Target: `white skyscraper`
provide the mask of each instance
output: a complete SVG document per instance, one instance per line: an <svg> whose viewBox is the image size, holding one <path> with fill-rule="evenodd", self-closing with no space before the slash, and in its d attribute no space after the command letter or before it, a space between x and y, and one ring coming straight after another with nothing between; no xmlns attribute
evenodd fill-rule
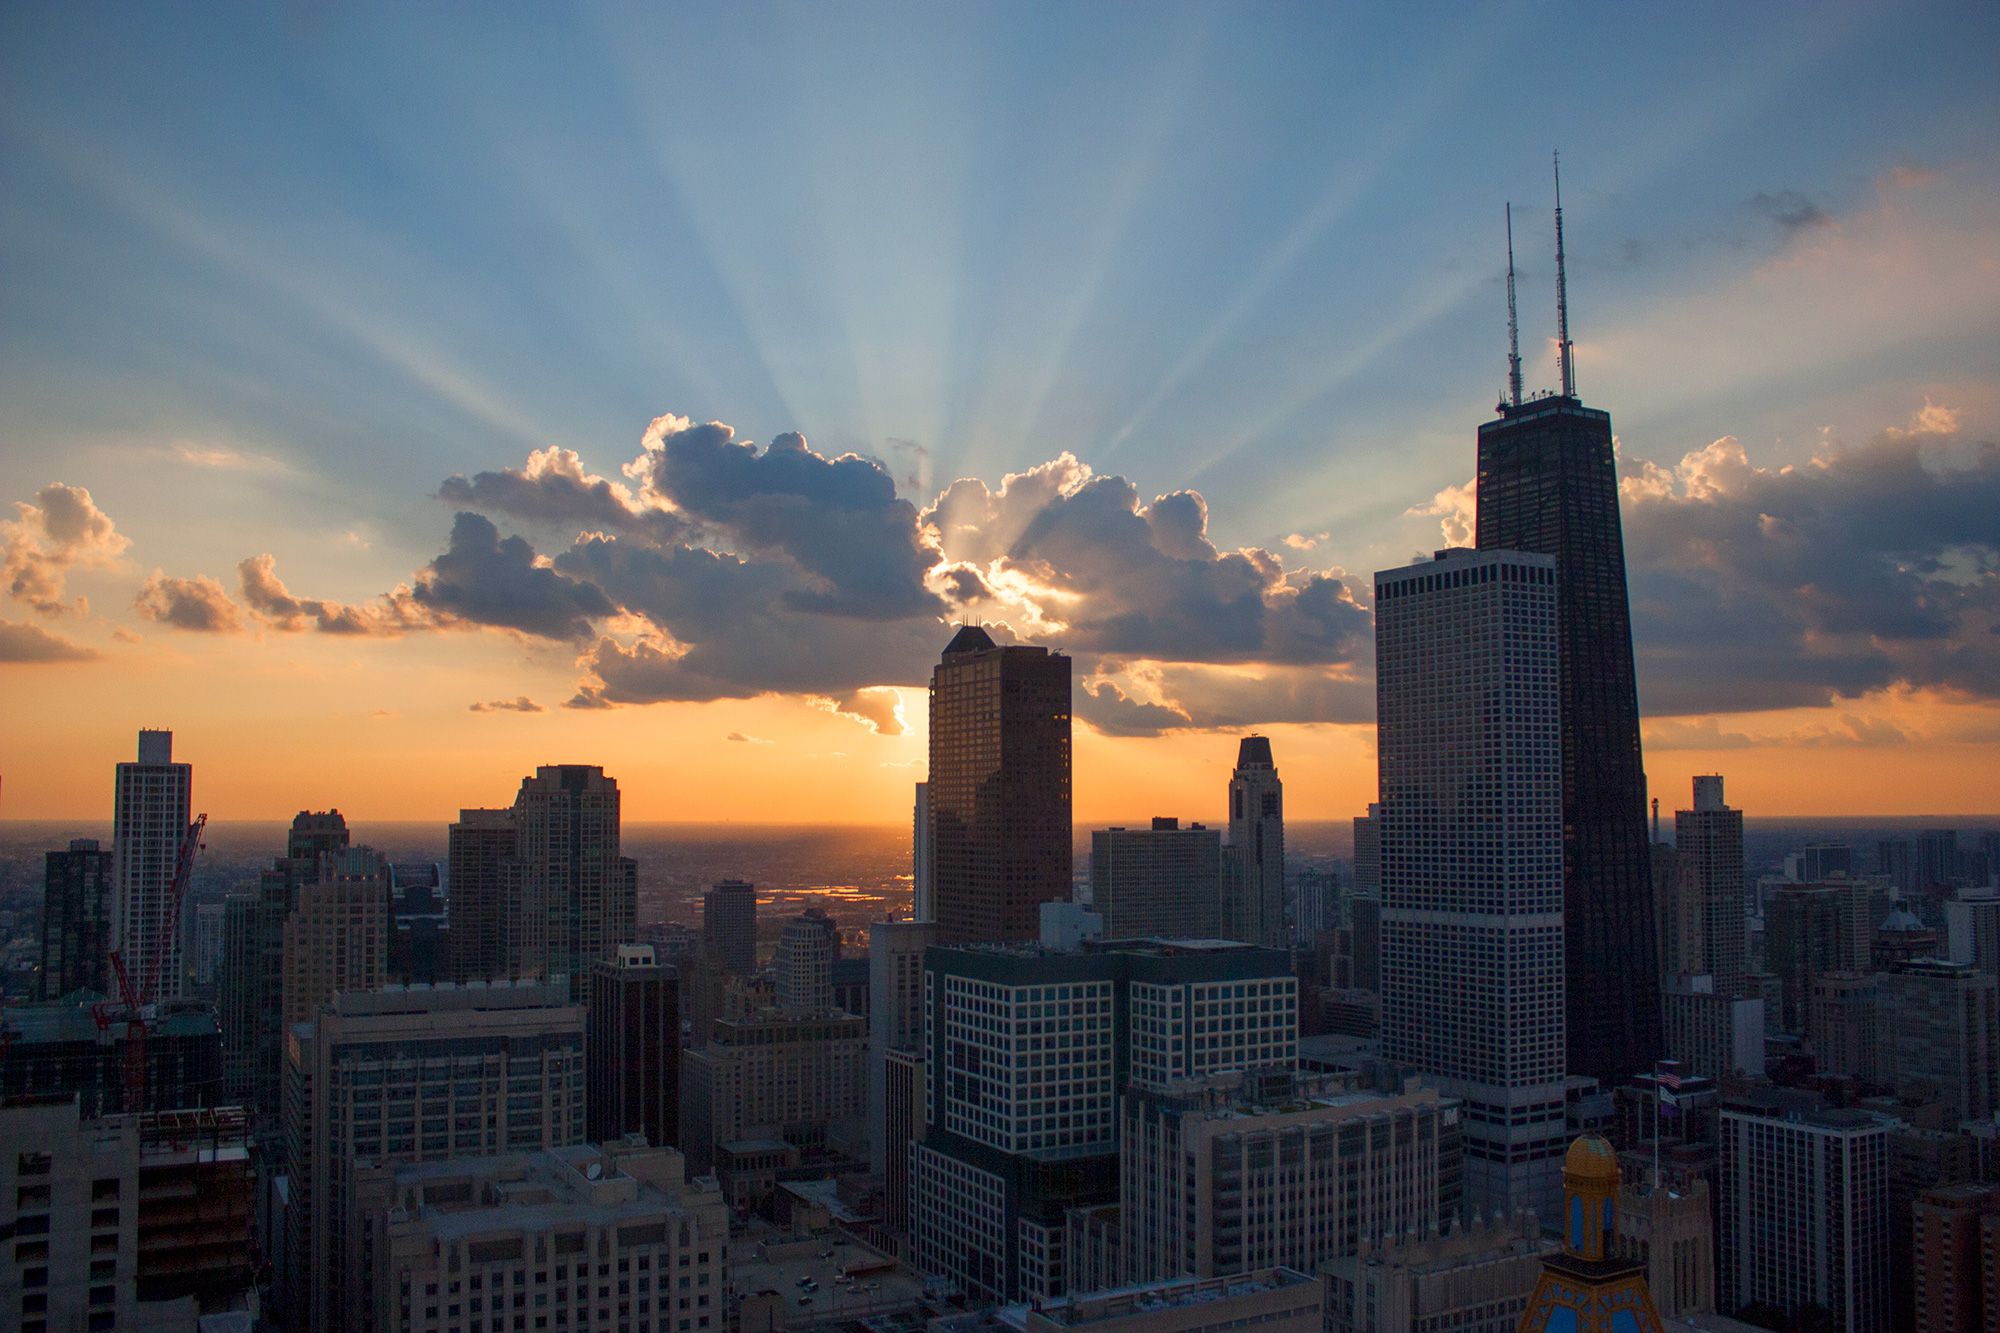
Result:
<svg viewBox="0 0 2000 1333"><path fill-rule="evenodd" d="M1270 947L1287 947L1290 935L1285 920L1285 865L1282 787L1268 738L1254 735L1242 738L1229 787L1229 847L1222 912L1223 937Z"/></svg>
<svg viewBox="0 0 2000 1333"><path fill-rule="evenodd" d="M1566 1147L1562 824L1555 570L1549 557L1503 551L1450 550L1428 562L1376 575L1383 1054L1434 1078L1442 1091L1464 1102L1465 1206L1488 1213L1534 1207L1544 1219L1558 1215L1561 1160Z"/></svg>
<svg viewBox="0 0 2000 1333"><path fill-rule="evenodd" d="M179 850L191 819L191 765L172 762L172 731L141 730L138 735L138 761L117 764L113 832L115 888L111 947L118 952L134 985L143 991L151 984L156 999L179 998L183 989L183 947L175 925L177 907L173 900L172 882Z"/></svg>

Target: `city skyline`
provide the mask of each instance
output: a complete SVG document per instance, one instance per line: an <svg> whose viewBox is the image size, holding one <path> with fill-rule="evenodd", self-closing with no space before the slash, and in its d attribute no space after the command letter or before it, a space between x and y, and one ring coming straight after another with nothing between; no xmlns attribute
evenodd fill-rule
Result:
<svg viewBox="0 0 2000 1333"><path fill-rule="evenodd" d="M646 24L615 15L446 31L421 17L243 24L198 47L170 16L135 14L129 51L59 13L11 19L0 167L30 185L0 219L19 294L0 317L1 502L0 674L19 706L0 730L1 817L88 818L109 808L98 763L140 725L176 728L220 818L279 818L335 800L360 818L433 818L549 759L589 759L624 775L636 819L728 819L753 797L821 822L897 823L925 755L924 673L961 617L1076 660L1075 811L1082 822L1170 810L1210 819L1231 738L1258 730L1285 752L1293 814L1334 820L1364 809L1372 788L1369 573L1469 539L1474 429L1505 383L1503 206L1512 201L1529 388L1556 383L1548 146L1564 148L1578 391L1615 412L1648 777L1654 794L1725 767L1745 807L1765 813L1973 814L1995 771L1998 450L1992 238L2000 217L1988 12L1691 13L1672 26L1601 14L1466 13L1409 78L1356 58L1413 42L1404 19L1165 9L1157 20L1040 8L960 21L875 10L846 32L802 11ZM787 95L727 110L631 61L653 47L778 75ZM1587 55L1562 107L1526 97L1558 49ZM466 58L377 70L385 43ZM1519 96L1468 76L1489 61L1521 72ZM500 100L468 71L519 72Z"/></svg>

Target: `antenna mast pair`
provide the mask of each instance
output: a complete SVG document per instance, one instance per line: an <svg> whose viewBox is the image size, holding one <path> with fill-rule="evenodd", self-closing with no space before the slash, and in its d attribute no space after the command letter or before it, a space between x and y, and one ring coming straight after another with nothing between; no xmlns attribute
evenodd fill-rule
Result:
<svg viewBox="0 0 2000 1333"><path fill-rule="evenodd" d="M1558 365L1561 396L1575 397L1574 347L1569 335L1567 318L1566 271L1562 210L1560 199L1560 165L1558 152L1555 156L1555 175L1556 287L1558 334ZM1510 202L1507 206L1507 286L1509 354L1508 397L1511 406L1518 408L1523 401L1523 390L1516 297L1516 283L1512 239Z"/></svg>

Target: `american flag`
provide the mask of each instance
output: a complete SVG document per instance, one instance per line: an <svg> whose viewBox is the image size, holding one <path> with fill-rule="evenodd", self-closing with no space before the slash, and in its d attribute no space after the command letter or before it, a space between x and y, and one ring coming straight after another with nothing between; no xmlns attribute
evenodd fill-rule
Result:
<svg viewBox="0 0 2000 1333"><path fill-rule="evenodd" d="M1681 1076L1667 1065L1677 1066L1678 1062L1663 1062L1662 1066L1655 1068L1654 1077L1660 1108L1664 1113L1677 1115L1679 1110L1678 1095L1682 1085Z"/></svg>

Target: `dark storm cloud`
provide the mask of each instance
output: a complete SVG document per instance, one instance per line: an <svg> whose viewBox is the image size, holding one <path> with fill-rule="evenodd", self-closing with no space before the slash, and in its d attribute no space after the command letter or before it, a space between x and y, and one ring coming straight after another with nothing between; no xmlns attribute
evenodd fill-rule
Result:
<svg viewBox="0 0 2000 1333"><path fill-rule="evenodd" d="M1644 710L1656 714L1710 713L1817 705L1897 684L1942 688L1991 699L2000 692L2000 446L1956 442L1951 414L1933 407L1909 430L1891 430L1860 447L1841 449L1802 466L1772 470L1755 467L1735 440L1727 437L1685 457L1672 474L1650 464L1626 482L1627 544Z"/></svg>
<svg viewBox="0 0 2000 1333"><path fill-rule="evenodd" d="M1150 736L1195 725L1192 719L1180 709L1132 699L1114 682L1107 680L1077 682L1073 700L1074 715L1104 734L1118 736Z"/></svg>
<svg viewBox="0 0 2000 1333"><path fill-rule="evenodd" d="M507 515L520 521L571 533L594 530L620 534L655 544L669 544L684 537L686 524L671 511L636 500L625 486L587 472L575 451L552 447L531 453L524 468L478 472L470 478L460 475L450 477L439 487L438 498L460 508Z"/></svg>
<svg viewBox="0 0 2000 1333"><path fill-rule="evenodd" d="M448 549L417 575L410 595L424 608L452 620L508 629L550 639L577 639L590 633L592 620L615 615L618 609L596 584L577 581L538 561L532 546L517 535L502 539L491 521L475 513L461 512L455 516Z"/></svg>

